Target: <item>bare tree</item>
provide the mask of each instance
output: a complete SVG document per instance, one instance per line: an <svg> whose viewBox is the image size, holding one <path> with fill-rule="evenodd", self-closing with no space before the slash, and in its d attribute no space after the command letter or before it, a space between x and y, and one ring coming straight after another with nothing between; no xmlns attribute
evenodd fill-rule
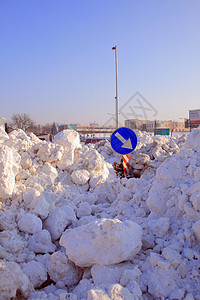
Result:
<svg viewBox="0 0 200 300"><path fill-rule="evenodd" d="M28 114L24 113L22 114L13 114L11 118L11 123L9 125L14 129L21 129L26 132L34 132L36 129L36 124L31 118Z"/></svg>

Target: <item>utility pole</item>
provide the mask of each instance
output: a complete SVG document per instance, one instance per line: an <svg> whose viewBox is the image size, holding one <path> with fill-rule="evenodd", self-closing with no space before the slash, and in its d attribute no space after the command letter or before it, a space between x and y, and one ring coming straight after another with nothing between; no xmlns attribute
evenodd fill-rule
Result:
<svg viewBox="0 0 200 300"><path fill-rule="evenodd" d="M117 69L117 47L116 45L111 49L114 50L115 50L115 63L116 79L116 94L115 98L116 102L116 128L120 127L119 126L119 120L118 105L118 76L117 72L118 74Z"/></svg>

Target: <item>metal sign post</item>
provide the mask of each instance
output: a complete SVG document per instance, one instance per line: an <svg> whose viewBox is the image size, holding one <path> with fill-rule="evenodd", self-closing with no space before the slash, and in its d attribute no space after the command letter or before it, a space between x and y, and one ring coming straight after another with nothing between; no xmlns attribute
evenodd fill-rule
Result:
<svg viewBox="0 0 200 300"><path fill-rule="evenodd" d="M123 163L123 170L126 176L130 175L129 174L129 155L128 154L126 155L122 155Z"/></svg>

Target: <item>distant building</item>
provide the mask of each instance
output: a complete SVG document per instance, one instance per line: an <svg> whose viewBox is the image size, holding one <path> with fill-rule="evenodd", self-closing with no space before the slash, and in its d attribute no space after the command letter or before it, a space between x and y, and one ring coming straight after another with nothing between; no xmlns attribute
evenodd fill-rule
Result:
<svg viewBox="0 0 200 300"><path fill-rule="evenodd" d="M125 120L125 127L127 127L131 129L137 129L142 130L142 131L146 129L146 123L150 121L146 120L132 119L131 119L127 120Z"/></svg>
<svg viewBox="0 0 200 300"><path fill-rule="evenodd" d="M185 127L185 122L178 122L170 120L168 121L154 120L152 121L146 120L128 119L130 120L125 120L125 126L131 129L138 129L142 131L153 132L154 132L154 129L160 129L169 128L171 132L186 132L190 129Z"/></svg>

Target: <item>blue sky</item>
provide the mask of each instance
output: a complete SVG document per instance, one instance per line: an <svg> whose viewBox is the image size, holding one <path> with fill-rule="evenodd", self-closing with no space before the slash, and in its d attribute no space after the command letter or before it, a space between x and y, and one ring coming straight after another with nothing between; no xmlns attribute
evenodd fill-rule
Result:
<svg viewBox="0 0 200 300"><path fill-rule="evenodd" d="M37 122L42 124L55 122L64 123L78 123L86 125L95 121L103 125L109 117L108 113L115 113L115 66L113 46L117 45L118 61L119 108L138 91L157 112L156 119L179 120L188 116L188 109L200 109L200 0L120 0L76 0L72 1L64 0L0 0L0 35L1 39L0 56L0 91L1 107L0 116L6 117L8 121L13 113L28 113ZM137 106L137 100L133 98L132 107ZM156 118L149 112L148 119Z"/></svg>

